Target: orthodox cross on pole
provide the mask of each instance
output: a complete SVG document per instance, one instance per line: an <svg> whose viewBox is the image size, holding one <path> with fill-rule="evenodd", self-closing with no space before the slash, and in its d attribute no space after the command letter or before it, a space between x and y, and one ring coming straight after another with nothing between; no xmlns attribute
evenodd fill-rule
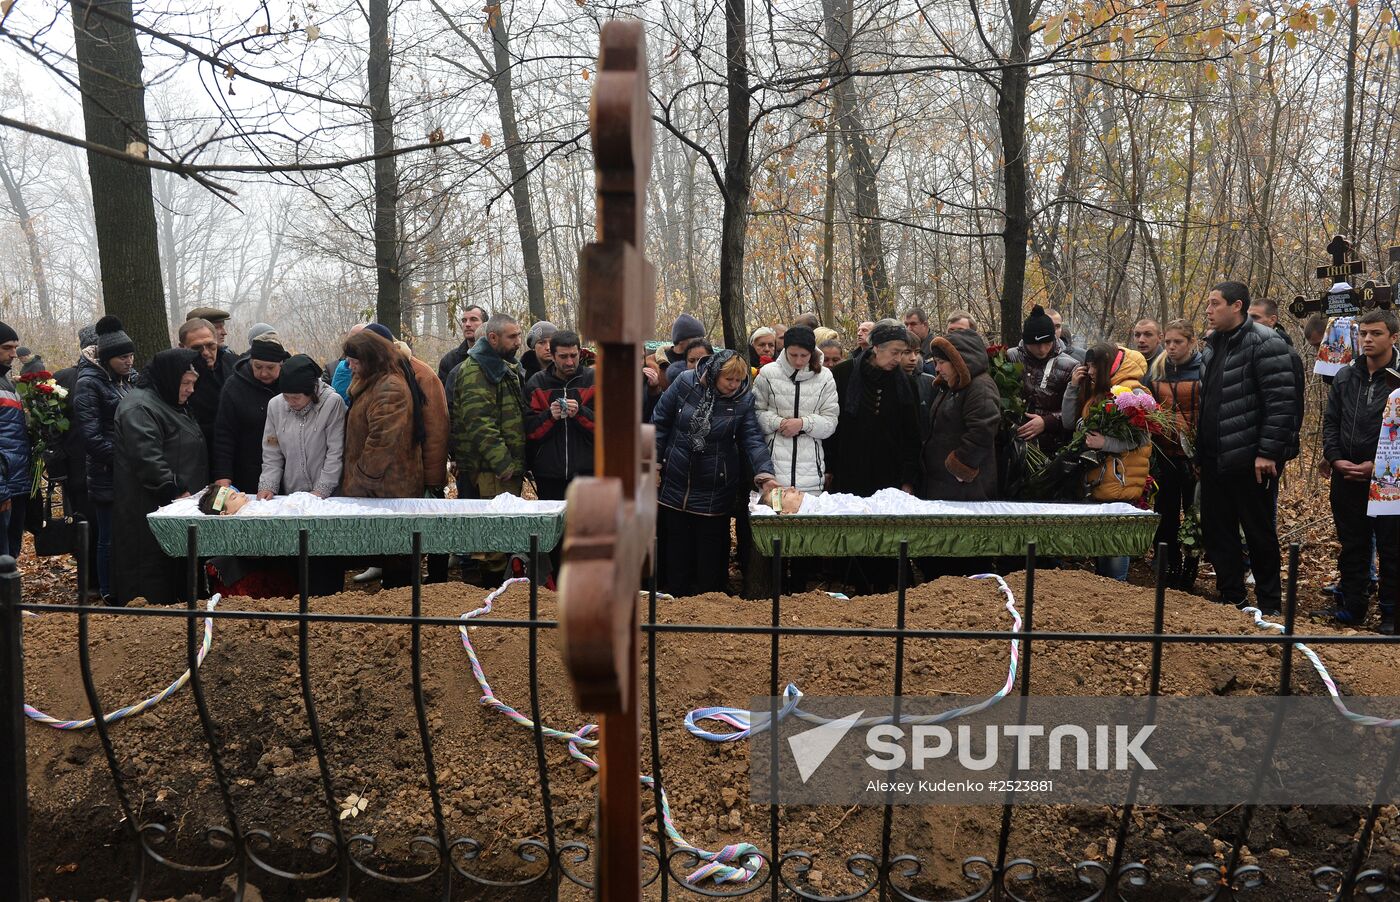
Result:
<svg viewBox="0 0 1400 902"><path fill-rule="evenodd" d="M652 159L652 130L645 39L640 22L619 19L604 24L590 113L595 168L597 240L586 245L580 253L581 331L598 343L596 478L575 479L569 490L559 596L564 656L580 710L600 713L598 858L595 897L604 900L638 900L641 894L640 735L638 692L638 599L642 570L653 552L656 518L653 427L642 425L642 361L645 340L653 334L655 270L643 256L646 192Z"/></svg>
<svg viewBox="0 0 1400 902"><path fill-rule="evenodd" d="M1380 307L1389 308L1393 300L1393 286L1367 279L1358 289L1348 282L1348 277L1365 273L1369 267L1365 260L1350 259L1352 244L1344 235L1335 235L1326 247L1332 262L1316 268L1316 277L1327 280L1329 289L1319 297L1309 300L1300 295L1294 297L1288 308L1295 318L1302 319L1314 313L1322 312L1329 316L1353 316L1365 309Z"/></svg>

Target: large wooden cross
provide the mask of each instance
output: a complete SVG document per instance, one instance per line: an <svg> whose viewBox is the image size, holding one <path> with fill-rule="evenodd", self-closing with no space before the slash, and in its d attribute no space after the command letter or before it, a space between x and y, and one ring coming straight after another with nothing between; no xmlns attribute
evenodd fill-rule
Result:
<svg viewBox="0 0 1400 902"><path fill-rule="evenodd" d="M1319 297L1309 300L1300 295L1295 296L1288 307L1294 318L1303 319L1314 313L1322 312L1330 316L1350 316L1375 307L1390 308L1394 297L1393 286L1367 279L1359 288L1354 287L1340 291L1326 291ZM1354 275L1366 273L1368 264L1362 259L1350 259L1352 244L1344 235L1335 235L1326 247L1332 262L1316 268L1316 277L1327 280L1329 287Z"/></svg>
<svg viewBox="0 0 1400 902"><path fill-rule="evenodd" d="M643 256L646 192L651 167L652 131L645 40L640 22L621 20L604 24L590 113L596 187L596 240L583 248L580 257L581 326L598 345L595 462L596 478L575 480L569 488L560 590L564 656L580 710L600 713L599 836L595 898L606 900L638 900L641 892L640 731L638 695L638 598L642 570L651 555L655 533L654 429L642 424L642 364L645 340L653 334L655 271Z"/></svg>

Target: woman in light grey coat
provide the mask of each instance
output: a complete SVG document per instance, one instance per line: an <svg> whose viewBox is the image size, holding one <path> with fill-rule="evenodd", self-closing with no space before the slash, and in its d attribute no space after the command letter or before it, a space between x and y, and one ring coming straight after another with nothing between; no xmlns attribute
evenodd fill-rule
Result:
<svg viewBox="0 0 1400 902"><path fill-rule="evenodd" d="M340 396L320 380L321 368L307 355L295 355L284 362L278 383L280 394L269 402L262 443L262 467L257 497L265 499L277 494L309 492L328 498L339 485L341 476L346 408Z"/></svg>

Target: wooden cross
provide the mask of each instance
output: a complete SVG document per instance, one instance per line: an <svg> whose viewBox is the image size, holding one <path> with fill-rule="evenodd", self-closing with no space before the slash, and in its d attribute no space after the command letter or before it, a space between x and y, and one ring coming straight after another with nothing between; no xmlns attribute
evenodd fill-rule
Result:
<svg viewBox="0 0 1400 902"><path fill-rule="evenodd" d="M1330 265L1319 266L1316 270L1316 276L1334 281L1340 280L1350 275L1365 273L1367 266L1366 262L1362 260L1348 260L1352 246L1350 242L1345 236L1336 235L1326 247L1332 261Z"/></svg>
<svg viewBox="0 0 1400 902"><path fill-rule="evenodd" d="M578 478L569 487L559 595L564 657L580 710L600 713L598 860L595 899L636 901L641 895L640 732L638 693L638 600L641 572L651 556L655 533L654 429L642 424L641 371L645 340L653 334L655 271L643 256L646 192L651 166L652 132L645 38L640 22L617 19L604 24L590 113L595 169L597 238L580 251L581 331L598 343L595 463L596 478Z"/></svg>
<svg viewBox="0 0 1400 902"><path fill-rule="evenodd" d="M1300 295L1294 297L1288 309L1295 318L1303 319L1312 314L1321 312L1330 317L1355 315L1364 310L1378 307L1389 308L1393 301L1393 289L1391 285L1368 280L1359 288L1334 292L1329 290L1319 297L1309 300ZM1332 260L1332 264L1316 267L1316 277L1328 280L1329 285L1367 271L1367 263L1363 260L1348 260L1353 246L1344 235L1334 235L1326 248ZM1392 249L1393 258L1397 249Z"/></svg>
<svg viewBox="0 0 1400 902"><path fill-rule="evenodd" d="M1290 313L1297 319L1303 319L1314 313L1323 312L1329 317L1342 316L1354 316L1365 310L1377 308L1389 309L1394 303L1394 285L1368 280L1359 287L1346 291L1325 293L1320 297L1308 300L1301 295L1295 296L1289 306Z"/></svg>

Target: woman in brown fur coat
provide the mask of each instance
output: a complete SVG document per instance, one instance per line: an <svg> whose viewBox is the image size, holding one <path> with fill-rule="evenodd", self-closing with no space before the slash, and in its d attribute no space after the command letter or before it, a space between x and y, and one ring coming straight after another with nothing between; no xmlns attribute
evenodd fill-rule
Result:
<svg viewBox="0 0 1400 902"><path fill-rule="evenodd" d="M351 406L347 414L341 494L350 497L379 498L416 498L424 496L423 458L415 432L413 396L398 362L396 349L386 340L369 331L362 331L347 339L343 350L353 374L350 390Z"/></svg>

